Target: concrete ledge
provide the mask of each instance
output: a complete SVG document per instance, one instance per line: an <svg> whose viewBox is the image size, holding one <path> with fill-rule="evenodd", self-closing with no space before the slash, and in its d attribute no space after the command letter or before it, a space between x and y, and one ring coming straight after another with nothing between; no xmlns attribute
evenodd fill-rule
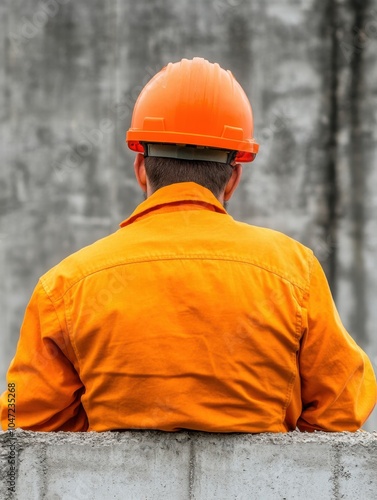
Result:
<svg viewBox="0 0 377 500"><path fill-rule="evenodd" d="M249 435L245 434L210 434L193 432L167 433L152 431L89 433L34 433L17 430L12 434L0 432L1 457L0 498L64 500L87 499L155 500L206 499L226 500L277 499L375 499L377 488L377 433L301 433ZM15 493L12 497L8 491L9 469L8 459L12 443L16 444L16 466Z"/></svg>

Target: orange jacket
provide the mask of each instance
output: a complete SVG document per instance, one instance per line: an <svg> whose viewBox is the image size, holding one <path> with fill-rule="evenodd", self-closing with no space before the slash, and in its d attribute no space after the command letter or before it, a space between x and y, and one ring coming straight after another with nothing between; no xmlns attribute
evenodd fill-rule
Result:
<svg viewBox="0 0 377 500"><path fill-rule="evenodd" d="M208 190L194 183L181 183L162 188L138 206L117 232L71 255L41 278L28 305L16 354L8 372L8 383L15 383L16 427L38 431L73 431L148 428L172 431L181 428L216 432L284 432L298 428L302 430L354 431L360 427L373 409L376 399L376 382L370 361L342 326L321 267L309 249L280 233L235 221ZM2 395L2 428L7 429L7 392Z"/></svg>

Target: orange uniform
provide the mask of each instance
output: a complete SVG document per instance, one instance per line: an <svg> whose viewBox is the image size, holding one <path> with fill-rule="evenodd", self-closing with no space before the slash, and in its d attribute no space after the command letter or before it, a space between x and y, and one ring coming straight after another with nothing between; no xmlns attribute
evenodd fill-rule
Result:
<svg viewBox="0 0 377 500"><path fill-rule="evenodd" d="M16 385L16 427L38 431L73 431L150 428L173 431L181 428L217 432L284 432L298 428L302 430L354 431L360 427L373 409L376 399L376 382L370 361L342 326L321 267L309 249L280 233L235 221L208 190L194 183L181 183L159 189L138 207L117 232L83 249L67 258L40 279L27 309L16 354L8 372L8 382ZM2 428L7 429L7 392L2 395Z"/></svg>

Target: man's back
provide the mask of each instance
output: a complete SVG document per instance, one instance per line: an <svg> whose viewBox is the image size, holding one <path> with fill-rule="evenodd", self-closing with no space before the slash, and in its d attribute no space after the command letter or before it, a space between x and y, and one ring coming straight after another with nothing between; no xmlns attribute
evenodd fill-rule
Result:
<svg viewBox="0 0 377 500"><path fill-rule="evenodd" d="M38 425L55 430L102 430L132 428L150 428L171 431L183 428L217 432L282 432L296 428L342 430L346 419L350 431L362 417L353 407L355 395L344 394L344 381L358 373L355 384L373 375L370 368L362 374L363 354L337 321L331 301L316 301L316 281L323 279L312 252L284 235L234 221L209 191L194 183L181 183L162 188L141 205L116 233L71 256L41 278L37 300L43 309L41 331L44 343L60 347L51 349L50 382L38 396L38 406L33 396L17 403L29 408L23 427L38 430ZM56 363L61 355L72 363L72 367ZM33 374L29 373L20 383L32 384ZM348 362L344 366L343 347L347 347ZM314 376L319 379L307 386L305 382ZM359 398L373 399L373 390L368 398L363 391ZM328 407L341 408L327 415Z"/></svg>

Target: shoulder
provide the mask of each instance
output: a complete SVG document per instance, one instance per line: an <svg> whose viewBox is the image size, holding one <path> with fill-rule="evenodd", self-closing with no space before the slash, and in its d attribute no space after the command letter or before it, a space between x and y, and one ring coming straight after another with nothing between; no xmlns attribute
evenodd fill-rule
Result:
<svg viewBox="0 0 377 500"><path fill-rule="evenodd" d="M97 241L75 252L64 259L58 264L41 276L40 281L47 294L49 295L52 301L56 301L62 298L69 289L88 276L102 270L116 265L116 252L113 251L118 247L118 244L120 230Z"/></svg>
<svg viewBox="0 0 377 500"><path fill-rule="evenodd" d="M250 255L250 257L258 265L272 272L279 274L283 279L287 279L301 288L306 289L310 280L310 276L315 258L312 250L296 240L276 230L255 226L236 221L235 222L237 230L242 236L240 240L243 246L242 251Z"/></svg>

